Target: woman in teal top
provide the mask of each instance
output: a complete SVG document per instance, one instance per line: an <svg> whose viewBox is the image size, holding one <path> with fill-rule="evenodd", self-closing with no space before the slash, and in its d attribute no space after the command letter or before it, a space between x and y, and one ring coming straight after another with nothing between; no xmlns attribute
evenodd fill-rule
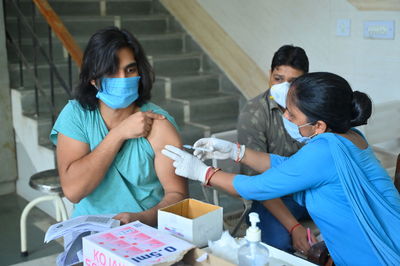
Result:
<svg viewBox="0 0 400 266"><path fill-rule="evenodd" d="M114 217L124 223L139 220L150 225L156 225L157 209L178 202L187 196L186 181L175 174L170 160L161 155L161 149L166 144L182 146L174 119L164 110L150 102L150 92L154 79L154 73L138 41L129 32L113 27L97 31L91 38L84 53L79 82L74 100L69 101L60 114L50 135L52 142L57 145L57 160L61 183L64 194L71 202L75 203L73 216L101 214L119 214Z"/></svg>
<svg viewBox="0 0 400 266"><path fill-rule="evenodd" d="M301 135L308 144L291 157L285 157L253 151L240 145L221 140L208 138L197 141L194 146L213 150L208 152L198 150L194 153L202 158L230 158L250 166L261 174L254 176L235 175L214 170L195 157L173 146L166 146L162 153L175 160L176 173L225 190L235 195L254 200L265 200L292 194L298 203L305 206L320 230L335 264L340 265L400 265L400 197L391 179L375 157L372 150L360 132L352 128L366 123L371 114L371 102L366 94L352 91L347 81L336 75L329 73L310 73L296 79L291 85L286 102L288 107L284 115L291 125L286 127L292 136ZM307 253L307 249L299 251ZM189 161L191 168L187 167Z"/></svg>

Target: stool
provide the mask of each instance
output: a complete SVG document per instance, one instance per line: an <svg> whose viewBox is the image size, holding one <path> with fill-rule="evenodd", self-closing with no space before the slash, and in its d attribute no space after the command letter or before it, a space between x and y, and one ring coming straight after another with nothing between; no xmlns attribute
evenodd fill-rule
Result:
<svg viewBox="0 0 400 266"><path fill-rule="evenodd" d="M41 202L48 201L53 201L55 206L56 214L56 219L58 222L62 219L63 221L67 220L67 212L63 201L62 200L63 195L61 186L59 180L58 169L51 169L34 174L30 179L29 184L33 189L40 191L48 195L45 195L37 198L29 202L22 212L20 220L21 246L21 256L28 256L27 245L26 226L26 222L27 216L30 210L36 205Z"/></svg>

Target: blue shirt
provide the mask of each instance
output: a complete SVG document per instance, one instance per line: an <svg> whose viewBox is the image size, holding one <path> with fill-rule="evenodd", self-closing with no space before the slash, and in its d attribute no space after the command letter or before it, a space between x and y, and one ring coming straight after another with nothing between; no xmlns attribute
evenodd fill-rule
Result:
<svg viewBox="0 0 400 266"><path fill-rule="evenodd" d="M337 159L333 157L336 148L332 148L327 138L322 135L335 135L343 143L346 150L342 156L345 161L347 156L361 168L368 181L383 198L388 201L398 218L400 211L400 199L399 195L386 171L379 164L370 147L362 150L357 147L350 141L338 135L326 133L316 137L291 157L284 157L271 154L271 168L262 174L252 177L237 175L233 182L234 187L241 196L247 199L258 200L267 200L295 193L294 197L300 204L305 205L309 213L321 232L335 264L340 265L379 265L383 264L377 255L364 229L364 225L360 226L360 220L355 213L354 203L364 205L368 209L368 201L358 199L354 200L349 200L347 192L348 188L344 188L341 176L346 175L352 176L351 169L342 169L337 167ZM400 235L392 241L400 242ZM400 224L400 220L397 218L396 224ZM385 219L388 217L379 217Z"/></svg>
<svg viewBox="0 0 400 266"><path fill-rule="evenodd" d="M74 206L73 217L83 215L106 214L113 214L123 212L140 212L151 208L160 202L164 195L164 191L155 172L154 163L154 152L150 144L146 138L142 137L140 138L130 139L126 140L120 150L117 154L101 182L93 191ZM50 138L53 143L57 145L57 135L59 133L89 145L91 152L97 147L109 132L99 110L97 109L92 111L85 109L75 100L70 100L59 115L51 132ZM163 115L177 128L174 119L165 111L155 104L147 103L140 107L141 111L152 111Z"/></svg>

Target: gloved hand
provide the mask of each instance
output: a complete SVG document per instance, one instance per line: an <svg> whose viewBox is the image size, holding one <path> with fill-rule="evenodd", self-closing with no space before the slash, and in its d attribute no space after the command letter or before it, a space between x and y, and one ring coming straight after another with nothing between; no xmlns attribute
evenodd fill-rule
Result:
<svg viewBox="0 0 400 266"><path fill-rule="evenodd" d="M203 184L205 184L205 179L207 171L210 167L206 165L200 160L194 156L174 146L170 145L166 145L161 152L166 156L173 160L173 166L176 168L175 171L176 174L193 180L199 181Z"/></svg>
<svg viewBox="0 0 400 266"><path fill-rule="evenodd" d="M217 159L221 160L226 159L231 159L238 162L243 158L245 151L245 145L239 145L228 141L215 138L204 138L197 140L193 146L195 150L193 154L202 160L209 159ZM195 148L200 148L209 150L211 151L198 150Z"/></svg>

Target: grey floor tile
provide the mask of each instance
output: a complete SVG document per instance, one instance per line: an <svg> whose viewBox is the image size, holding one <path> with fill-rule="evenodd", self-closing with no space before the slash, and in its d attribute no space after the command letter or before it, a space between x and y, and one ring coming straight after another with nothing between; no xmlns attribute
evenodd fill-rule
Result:
<svg viewBox="0 0 400 266"><path fill-rule="evenodd" d="M63 247L58 243L54 241L47 244L43 243L45 232L35 224L54 224L56 221L37 208L32 209L28 217L27 228L28 238L28 249L29 255L26 257L20 257L20 227L19 219L23 209L28 202L14 193L5 195L0 196L0 219L1 223L0 230L0 265L11 265L31 261L51 255L57 254L63 251ZM45 266L45 264L35 264L30 265L38 265Z"/></svg>

